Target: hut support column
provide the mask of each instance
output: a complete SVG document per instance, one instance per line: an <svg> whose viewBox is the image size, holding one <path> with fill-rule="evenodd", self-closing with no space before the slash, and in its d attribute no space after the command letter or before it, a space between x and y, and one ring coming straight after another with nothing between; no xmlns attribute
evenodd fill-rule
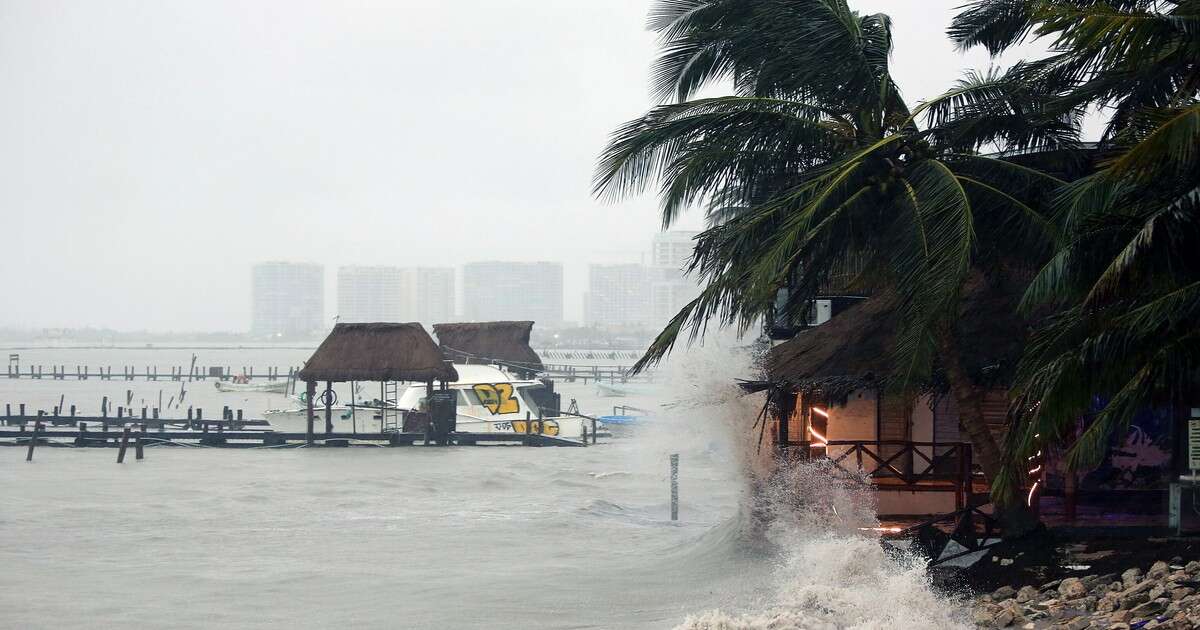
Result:
<svg viewBox="0 0 1200 630"><path fill-rule="evenodd" d="M326 395L324 396L325 408L325 432L327 436L333 432L332 415L332 381L326 381Z"/></svg>
<svg viewBox="0 0 1200 630"><path fill-rule="evenodd" d="M316 389L316 385L315 381L306 381L306 444L311 445L314 441L313 435L314 431L314 400Z"/></svg>

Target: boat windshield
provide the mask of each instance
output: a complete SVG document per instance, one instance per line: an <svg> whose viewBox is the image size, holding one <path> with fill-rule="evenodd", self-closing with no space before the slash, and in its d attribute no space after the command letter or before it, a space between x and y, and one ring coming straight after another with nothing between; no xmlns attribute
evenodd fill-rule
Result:
<svg viewBox="0 0 1200 630"><path fill-rule="evenodd" d="M467 389L458 389L457 404L458 407L482 406L482 403L475 391Z"/></svg>
<svg viewBox="0 0 1200 630"><path fill-rule="evenodd" d="M526 406L526 410L534 417L540 417L542 412L536 398L535 390L544 387L540 385L521 386L516 389L520 392L520 397Z"/></svg>

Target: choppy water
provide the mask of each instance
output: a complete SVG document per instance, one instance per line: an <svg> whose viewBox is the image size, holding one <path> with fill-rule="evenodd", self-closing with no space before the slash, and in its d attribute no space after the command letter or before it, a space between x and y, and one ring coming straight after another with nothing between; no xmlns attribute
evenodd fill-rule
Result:
<svg viewBox="0 0 1200 630"><path fill-rule="evenodd" d="M0 626L23 628L103 627L672 628L951 628L965 624L959 606L930 592L921 571L901 558L891 558L857 528L874 523L869 496L835 487L816 467L787 470L788 484L762 485L750 472L758 433L746 430L762 401L737 396L731 379L748 374L747 362L715 344L680 358L658 400L598 399L583 385L562 386L587 411L603 413L616 402L651 407L662 401L685 401L635 437L585 449L498 447L225 450L150 448L145 461L115 465L112 450L39 448L32 464L24 463L24 449L0 447ZM101 395L155 399L157 390L179 383L0 381L0 400L52 406L61 394L80 405ZM231 403L208 384L194 384L189 395L204 405L244 407L252 415L278 403L260 394ZM668 521L668 453L681 453L680 522Z"/></svg>

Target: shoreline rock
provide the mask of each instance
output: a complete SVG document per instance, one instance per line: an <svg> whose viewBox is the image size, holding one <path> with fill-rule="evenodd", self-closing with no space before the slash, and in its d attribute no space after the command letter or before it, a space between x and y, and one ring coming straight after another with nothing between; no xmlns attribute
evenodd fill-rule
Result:
<svg viewBox="0 0 1200 630"><path fill-rule="evenodd" d="M1131 630L1137 629L1190 630L1200 627L1200 561L1185 562L1177 557L1169 561L1156 561L1144 571L1139 567L1131 567L1120 574L1079 575L1051 581L1041 585L1004 586L976 598L973 614L975 625L982 628L1018 628L1024 630L1084 630L1088 629Z"/></svg>

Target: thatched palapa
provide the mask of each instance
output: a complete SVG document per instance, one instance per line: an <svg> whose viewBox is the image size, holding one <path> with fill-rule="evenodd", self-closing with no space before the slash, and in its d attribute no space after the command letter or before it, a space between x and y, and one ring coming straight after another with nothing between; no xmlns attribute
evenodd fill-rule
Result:
<svg viewBox="0 0 1200 630"><path fill-rule="evenodd" d="M446 363L435 342L419 323L339 323L317 349L297 376L302 381L405 381L426 382L436 380L446 382L457 380L458 376L452 366Z"/></svg>
<svg viewBox="0 0 1200 630"><path fill-rule="evenodd" d="M897 297L893 294L884 294L863 301L836 315L824 324L797 334L794 338L772 349L766 358L765 367L770 381L808 390L820 389L830 397L839 398L856 389L883 386L892 367L892 355L897 327ZM990 281L978 273L973 273L964 287L955 329L964 366L977 382L1001 385L1009 378L1021 351L1027 332L1026 323L1015 314L1019 289L1009 283Z"/></svg>
<svg viewBox="0 0 1200 630"><path fill-rule="evenodd" d="M533 371L543 371L543 364L539 356L530 345L530 336L534 321L496 321L492 322L451 323L435 324L433 328L445 356L457 362L496 362Z"/></svg>

